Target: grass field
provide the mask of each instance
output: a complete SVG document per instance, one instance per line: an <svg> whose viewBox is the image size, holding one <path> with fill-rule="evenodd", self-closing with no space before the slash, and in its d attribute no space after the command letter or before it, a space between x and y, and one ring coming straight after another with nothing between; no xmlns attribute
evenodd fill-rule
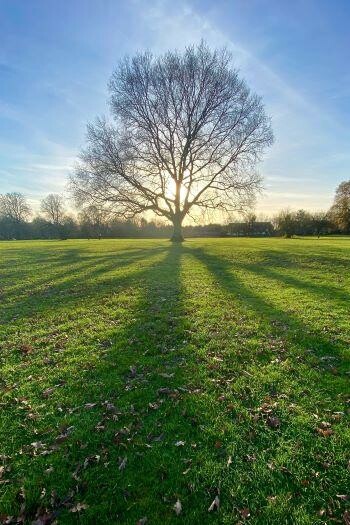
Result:
<svg viewBox="0 0 350 525"><path fill-rule="evenodd" d="M187 240L182 247L161 240L41 241L0 243L0 346L1 350L0 407L0 516L3 523L48 523L79 524L301 524L350 523L346 496L349 492L349 379L346 356L350 346L350 238L325 239L213 239Z"/></svg>

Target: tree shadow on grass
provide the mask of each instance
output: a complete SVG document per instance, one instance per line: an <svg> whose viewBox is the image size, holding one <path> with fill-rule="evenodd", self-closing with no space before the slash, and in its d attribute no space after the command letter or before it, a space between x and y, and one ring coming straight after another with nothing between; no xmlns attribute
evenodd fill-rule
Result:
<svg viewBox="0 0 350 525"><path fill-rule="evenodd" d="M346 486L346 464L342 439L346 423L342 423L337 434L329 441L316 435L317 417L328 419L333 411L342 411L345 407L348 381L343 369L345 345L326 334L314 331L308 323L275 304L273 300L265 298L254 287L254 281L249 285L249 275L272 278L278 295L278 285L288 284L296 287L300 285L298 280L285 281L275 272L256 264L245 264L228 261L202 249L185 247L184 251L204 266L221 289L233 299L232 310L250 313L256 320L256 335L252 332L246 337L251 338L252 346L238 348L242 359L225 351L221 356L227 364L228 373L227 384L220 372L209 372L209 376L218 386L217 397L231 401L241 419L236 420L236 432L227 439L228 446L234 444L233 466L236 470L228 475L219 472L217 483L221 483L222 493L229 494L241 504L249 505L255 515L260 515L256 523L280 523L281 517L276 510L275 522L271 510L267 511L266 499L273 493L278 498L290 500L285 510L291 517L284 523L298 523L297 510L299 505L307 515L317 512L334 490ZM271 412L275 401L281 425L277 432L270 430L262 424L258 407L265 405ZM329 458L332 465L324 478L304 481L307 488L302 489L303 478L319 467L320 458ZM274 364L277 354L268 347L269 339L279 339L283 341L281 358L283 362ZM266 464L280 464L283 457L285 470L272 472ZM329 356L337 367L324 368L322 359ZM254 338L267 347L254 350ZM302 285L300 290L320 294L313 286L309 290ZM240 276L242 271L247 273L243 280ZM259 417L256 423L250 416ZM225 408L218 406L218 414ZM221 424L227 425L229 418Z"/></svg>
<svg viewBox="0 0 350 525"><path fill-rule="evenodd" d="M188 493L186 478L181 474L186 466L186 454L181 445L181 440L188 441L188 434L193 438L201 431L183 413L182 397L186 395L185 382L186 355L183 351L187 322L182 300L181 269L182 248L178 246L164 247L164 256L122 282L117 277L111 278L110 287L128 295L128 288L132 294L129 302L125 301L125 319L116 327L107 326L101 333L84 342L84 348L77 344L65 350L63 369L57 364L53 370L48 369L45 384L39 385L44 389L63 381L63 386L59 387L45 403L46 415L31 425L36 428L36 440L44 444L43 451L50 451L57 443L57 436L72 426L73 432L48 455L38 453L31 459L33 435L22 431L22 448L24 452L14 475L22 473L27 496L28 513L32 517L38 505L44 470L52 466L53 472L44 481L47 496L42 503L49 505L50 494L53 489L63 498L73 489L73 501L86 501L89 507L81 518L83 523L134 523L145 515L154 523L171 521L174 515L172 506L176 500L175 489ZM62 518L64 523L77 523L77 516L63 510ZM43 402L36 382L31 397L34 405ZM125 469L120 467L123 458L127 458ZM101 289L95 303L105 295ZM13 505L8 511L13 513Z"/></svg>
<svg viewBox="0 0 350 525"><path fill-rule="evenodd" d="M293 288L298 289L317 296L324 300L330 300L331 303L338 302L343 306L348 305L350 300L350 294L344 290L339 290L339 288L321 283L316 283L312 282L308 279L300 279L291 275L284 274L269 267L271 263L278 268L283 268L286 266L282 264L275 264L275 252L268 252L264 251L263 256L267 258L261 263L246 263L234 262L234 266L244 271L248 271L259 276L265 277L280 284L284 284ZM334 261L331 259L328 263L328 267L332 265ZM284 261L289 260L284 257Z"/></svg>
<svg viewBox="0 0 350 525"><path fill-rule="evenodd" d="M145 249L130 249L118 250L111 250L101 255L94 252L90 253L76 249L70 249L53 251L45 258L41 249L34 250L27 250L29 255L16 258L16 264L12 270L11 260L8 256L4 257L4 263L0 268L3 273L2 277L5 283L15 281L17 285L15 293L20 293L28 291L32 287L36 287L43 283L49 282L76 270L82 269L86 266L90 267L105 261L111 261L117 267L125 261L125 265L135 257L145 255ZM26 274L27 269L32 281L27 285L23 283L22 276ZM158 251L163 248L156 246L147 249L147 252ZM33 277L33 267L36 272ZM66 270L68 265L69 271Z"/></svg>
<svg viewBox="0 0 350 525"><path fill-rule="evenodd" d="M13 292L5 295L1 313L0 325L13 320L17 322L33 315L38 315L49 310L65 309L89 300L97 293L101 291L105 292L116 285L117 279L113 274L108 277L101 277L135 265L135 273L117 276L121 285L136 277L142 269L142 260L147 266L150 255L156 257L164 252L166 248L161 246L147 249L132 250L121 254L116 253L106 256L97 256L79 257L75 252L73 257L64 254L57 260L58 271L52 272L52 266L41 268L43 274L49 273L49 277L42 278L36 277L29 285L18 288ZM65 269L68 264L70 269Z"/></svg>
<svg viewBox="0 0 350 525"><path fill-rule="evenodd" d="M343 303L347 303L347 294L336 290L332 287L310 283L288 276L283 275L260 264L246 264L238 262L225 260L198 248L187 248L187 252L198 259L202 264L206 266L222 288L234 296L238 301L270 322L282 323L290 329L292 340L302 349L306 351L313 350L320 351L320 355L327 353L340 358L343 347L323 334L312 332L307 324L285 310L280 308L270 300L266 299L255 291L252 287L248 287L238 276L235 270L246 271L256 275L271 279L277 284L285 284L321 296L327 294L340 299Z"/></svg>
<svg viewBox="0 0 350 525"><path fill-rule="evenodd" d="M41 285L59 280L67 275L80 271L85 267L94 267L99 263L111 261L111 267L122 265L124 260L126 265L135 257L142 257L146 252L145 248L134 248L126 247L120 251L117 244L109 246L109 251L104 250L102 255L91 250L94 246L85 246L73 248L68 247L63 244L58 249L54 246L49 248L45 245L35 245L28 248L22 248L14 250L4 250L4 254L3 261L0 265L0 275L4 289L9 284L15 283L15 290L7 295L11 296L17 295L31 291ZM154 247L147 247L147 252L158 251L162 249L159 245ZM24 279L28 274L30 277L30 282L26 283ZM67 272L67 266L70 266ZM34 276L33 269L35 270Z"/></svg>
<svg viewBox="0 0 350 525"><path fill-rule="evenodd" d="M336 355L338 348L328 337L307 332L305 323L279 308L242 282L234 272L235 265L203 250L170 245L136 272L125 276L114 275L102 280L106 285L93 287L94 299L93 306L86 305L86 315L92 316L92 322L101 323L93 334L75 334L65 351L55 359L55 364L40 369L41 381L35 380L29 398L41 417L38 421L30 422L23 418L24 410L11 411L8 417L16 420L15 433L21 432L22 453L12 471L18 487L23 483L27 493L27 506L32 518L40 502L51 509L50 494L53 489L63 498L73 489L72 501L90 505L79 517L61 508L60 520L65 524L114 523L134 524L146 515L150 523L177 523L173 505L178 497L184 506L183 523L222 523L222 512L229 520L231 500L244 506L243 499L235 501L242 494L252 497L252 510L258 514L260 505L264 506L271 487L283 494L300 489L282 473L276 473L271 483L269 468L257 460L260 470L243 458L247 454L263 455L264 461L275 447L277 451L298 442L299 435L288 434L288 430L257 432L256 426L238 417L233 422L231 413L225 412L217 392L209 389L195 393L189 391L189 386L203 379L205 374L197 362L197 349L191 347L191 326L187 313L181 276L182 257L193 256L207 268L222 289L239 304L270 323L268 333L280 334L280 325L274 326L275 320L290 327L290 340L302 354L311 349ZM117 310L122 322L115 325L100 319L98 306L113 289L115 302L109 305ZM330 374L317 385L311 383L306 387L323 389L334 401L337 395ZM245 376L245 382L229 383L242 398L242 404L249 405L244 396L255 379ZM214 515L207 511L218 487L221 487L222 510ZM234 466L229 472L226 466L227 454L233 452ZM11 487L12 495L7 511L14 514L15 489ZM33 441L45 444L33 459ZM42 392L54 386L53 394L43 400ZM250 358L259 366L259 359L253 354ZM304 379L295 371L296 377L302 385ZM9 443L10 454L18 451ZM72 428L67 437L56 440ZM44 487L47 491L41 499L40 493ZM274 523L282 523L280 514ZM224 445L214 443L222 438ZM258 495L256 483L258 479L260 486ZM272 523L261 518L260 523ZM305 430L301 424L296 431ZM53 467L49 475L43 473ZM237 512L232 519L238 521Z"/></svg>

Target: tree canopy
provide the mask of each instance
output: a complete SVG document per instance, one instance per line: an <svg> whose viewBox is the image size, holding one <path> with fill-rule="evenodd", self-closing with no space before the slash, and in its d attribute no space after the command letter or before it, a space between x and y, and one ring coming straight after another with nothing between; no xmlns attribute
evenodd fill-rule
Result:
<svg viewBox="0 0 350 525"><path fill-rule="evenodd" d="M71 181L72 191L78 205L95 205L106 208L117 216L129 219L149 211L170 221L174 226L173 240L182 240L181 226L184 218L198 208L232 211L242 211L251 205L262 180L256 172L256 164L265 150L273 141L271 126L260 98L252 92L231 66L231 55L225 50L211 50L204 44L187 48L184 52L170 51L158 58L147 52L122 60L114 72L109 84L111 119L100 118L88 126L87 143Z"/></svg>

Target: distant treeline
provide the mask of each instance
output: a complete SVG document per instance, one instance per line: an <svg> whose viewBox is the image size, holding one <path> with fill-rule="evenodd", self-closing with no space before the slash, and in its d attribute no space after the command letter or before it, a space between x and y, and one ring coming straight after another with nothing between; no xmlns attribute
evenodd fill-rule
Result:
<svg viewBox="0 0 350 525"><path fill-rule="evenodd" d="M18 221L8 217L0 217L0 240L20 239L112 238L168 238L172 232L172 226L144 220L138 222L113 220L103 223L85 221L81 222L70 217L66 216L60 223L56 224L38 216L31 221L22 220ZM270 236L317 235L336 233L350 233L349 229L345 230L341 229L324 214L311 214L303 210L296 212L282 211L270 221L259 221L252 217L242 222L233 222L226 225L215 224L184 226L184 234L188 237L215 237L238 236L258 236L263 237Z"/></svg>
<svg viewBox="0 0 350 525"><path fill-rule="evenodd" d="M24 196L20 193L8 193L0 196L0 240L23 239L109 238L169 238L172 232L172 226L143 219L137 221L133 220L117 220L104 210L91 206L81 211L75 219L66 213L63 198L59 195L51 194L42 200L40 210L42 214L31 219L33 214ZM225 224L190 225L183 228L186 237L268 236L281 236L290 237L297 235L350 234L350 180L340 184L336 192L333 206L328 211L312 213L304 210L292 211L287 209L281 211L272 218L261 221L252 213L245 215L244 220Z"/></svg>

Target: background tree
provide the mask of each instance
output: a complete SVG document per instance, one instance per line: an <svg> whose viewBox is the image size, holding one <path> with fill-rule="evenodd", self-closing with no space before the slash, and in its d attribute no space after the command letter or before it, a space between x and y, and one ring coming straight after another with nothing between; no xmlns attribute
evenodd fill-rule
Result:
<svg viewBox="0 0 350 525"><path fill-rule="evenodd" d="M287 238L290 238L297 233L297 224L295 218L295 213L287 209L281 211L274 217L273 222L275 227L279 234L283 235Z"/></svg>
<svg viewBox="0 0 350 525"><path fill-rule="evenodd" d="M247 235L251 235L252 234L254 230L254 226L257 220L257 217L255 213L251 211L249 212L244 214L244 219L246 223L246 233Z"/></svg>
<svg viewBox="0 0 350 525"><path fill-rule="evenodd" d="M331 226L327 212L321 211L317 211L319 212L314 212L312 215L312 221L313 233L319 237L322 234L329 233L327 232L331 231Z"/></svg>
<svg viewBox="0 0 350 525"><path fill-rule="evenodd" d="M5 216L18 223L23 222L27 220L31 214L31 210L23 194L16 192L10 192L0 196L0 211L1 215Z"/></svg>
<svg viewBox="0 0 350 525"><path fill-rule="evenodd" d="M53 224L49 221L42 217L36 216L32 221L30 225L31 238L38 239L49 239L54 237L55 233Z"/></svg>
<svg viewBox="0 0 350 525"><path fill-rule="evenodd" d="M62 224L65 213L64 202L62 196L58 194L50 194L41 201L40 210L51 223L58 227L61 223Z"/></svg>
<svg viewBox="0 0 350 525"><path fill-rule="evenodd" d="M350 233L350 181L345 181L340 184L337 189L336 192L333 206L331 208L329 214L331 220L341 233Z"/></svg>
<svg viewBox="0 0 350 525"><path fill-rule="evenodd" d="M174 230L172 240L182 241L182 224L185 217L199 207L230 212L245 209L250 206L260 185L260 178L254 169L265 148L273 142L271 127L260 98L251 92L246 84L230 66L231 57L226 50L212 51L203 43L196 47L188 47L183 54L175 50L157 58L146 52L123 60L113 74L109 86L111 96L110 105L113 121L98 119L95 124L88 126L86 149L82 152L80 162L71 181L73 193L78 204L103 205L120 217L131 219L148 211L165 218L173 224Z"/></svg>
<svg viewBox="0 0 350 525"><path fill-rule="evenodd" d="M291 211L286 209L280 211L274 218L273 220L275 228L279 234L289 238L295 235L320 235L325 233L329 233L332 231L330 222L327 213L322 211L311 213L305 210L301 209L297 211Z"/></svg>
<svg viewBox="0 0 350 525"><path fill-rule="evenodd" d="M72 217L68 215L64 215L62 222L59 227L59 234L61 239L74 238L80 237L79 236L79 226L75 219Z"/></svg>
<svg viewBox="0 0 350 525"><path fill-rule="evenodd" d="M300 209L292 214L295 225L295 235L312 235L314 232L314 227L312 219L312 214L306 210Z"/></svg>
<svg viewBox="0 0 350 525"><path fill-rule="evenodd" d="M31 214L31 209L26 200L23 194L17 192L5 193L7 194L0 195L0 215L1 237L9 239L12 238L25 238L28 232L27 221Z"/></svg>
<svg viewBox="0 0 350 525"><path fill-rule="evenodd" d="M107 215L104 210L94 205L90 205L82 210L79 215L79 219L81 231L83 235L89 238L94 237L98 238L106 235L107 231L107 225L108 219Z"/></svg>

